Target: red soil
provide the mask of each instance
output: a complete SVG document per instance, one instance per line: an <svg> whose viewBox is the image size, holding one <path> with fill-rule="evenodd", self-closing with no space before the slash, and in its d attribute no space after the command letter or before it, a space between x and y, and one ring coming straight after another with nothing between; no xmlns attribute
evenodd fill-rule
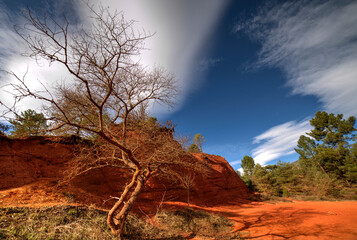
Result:
<svg viewBox="0 0 357 240"><path fill-rule="evenodd" d="M234 229L235 232L240 232L242 237L246 237L249 239L277 239L291 239L328 240L332 239L353 240L357 240L357 202L313 202L296 201L292 202L281 202L273 204L258 202L253 202L236 206L223 206L205 209L224 215L237 223Z"/></svg>
<svg viewBox="0 0 357 240"><path fill-rule="evenodd" d="M197 154L193 156L195 161L206 161L210 163L212 170L208 177L197 175L196 186L191 195L191 207L202 209L223 215L236 222L233 231L240 232L242 236L251 239L338 239L348 240L357 239L357 202L304 202L300 201L276 203L274 204L249 201L251 194L239 177L222 157L203 154ZM108 208L113 202L107 200L119 191L117 184L125 182L125 174L109 169L93 172L79 178L71 185L64 187L58 187L57 182L66 162L71 157L72 145L64 142L58 142L42 138L33 138L21 140L12 140L0 138L0 206L28 206L33 207L63 204L93 204L101 208ZM136 205L135 211L150 215L156 211L163 199L163 209L170 209L186 206L186 190L154 177L148 184Z"/></svg>
<svg viewBox="0 0 357 240"><path fill-rule="evenodd" d="M318 201L314 202L308 201L298 201L270 203L266 202L238 202L237 200L236 204L223 205L211 207L191 206L192 207L224 216L230 219L236 223L233 229L233 233L239 233L242 238L247 239L270 240L280 240L284 239L301 240L357 240L357 201L346 201L336 202ZM177 202L169 202L165 204L165 208L174 209L187 206L185 204Z"/></svg>

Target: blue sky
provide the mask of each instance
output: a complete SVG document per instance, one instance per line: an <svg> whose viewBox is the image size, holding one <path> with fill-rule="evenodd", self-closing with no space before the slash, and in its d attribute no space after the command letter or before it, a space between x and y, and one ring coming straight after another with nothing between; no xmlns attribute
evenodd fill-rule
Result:
<svg viewBox="0 0 357 240"><path fill-rule="evenodd" d="M126 18L138 20L137 26L155 34L145 45L151 50L143 53L142 62L146 65L161 65L176 76L182 90L176 108L168 112L163 106L155 106L152 111L161 121L170 120L177 124L176 131L182 135L202 134L206 140L204 152L224 156L234 168L240 168L240 161L244 155L249 155L262 164L270 164L279 161L295 161L298 157L293 150L300 135L310 130L308 120L319 110L357 116L357 13L357 2L344 0L336 1L308 1L196 0L167 1L163 0L148 0L117 1L103 0L102 5L125 12ZM0 0L0 68L22 72L29 68L29 75L38 78L54 78L62 75L64 70L58 67L38 66L29 60L21 57L20 53L26 50L12 30L12 24L22 24L22 19L18 16L22 7L26 6L58 12L63 11L77 17L78 22L84 24L90 22L87 11L80 1L61 0L57 1ZM29 101L25 107L37 105ZM1 74L1 83L8 80Z"/></svg>

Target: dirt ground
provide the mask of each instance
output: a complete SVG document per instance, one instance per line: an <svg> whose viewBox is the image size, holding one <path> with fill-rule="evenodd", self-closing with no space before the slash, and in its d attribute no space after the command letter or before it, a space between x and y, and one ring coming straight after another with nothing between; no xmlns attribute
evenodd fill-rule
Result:
<svg viewBox="0 0 357 240"><path fill-rule="evenodd" d="M316 201L317 202L305 201L293 201L291 202L280 202L276 203L254 202L233 206L224 206L205 209L223 215L236 222L234 231L240 232L242 237L249 239L262 239L267 240L272 239L276 240L281 239L294 239L322 240L326 239L357 240L357 201L328 202Z"/></svg>
<svg viewBox="0 0 357 240"><path fill-rule="evenodd" d="M254 202L244 201L226 205L221 205L213 207L206 207L196 206L191 204L191 207L219 214L227 217L236 223L233 229L234 232L239 232L242 237L246 239L276 240L281 239L294 239L322 240L326 239L357 240L357 201L324 202L320 201L299 201L268 203L269 202ZM60 198L49 191L42 192L45 188L35 188L31 185L26 187L22 187L15 189L0 191L0 206L4 207L17 206L37 207L44 206L51 206L61 204L66 204L65 200ZM178 202L165 202L162 209L174 209L178 207L187 207L186 203ZM146 212L155 212L158 203L148 203L140 207Z"/></svg>
<svg viewBox="0 0 357 240"><path fill-rule="evenodd" d="M267 202L253 202L245 200L223 204L225 198L221 198L223 202L212 207L204 207L190 204L192 208L200 209L225 216L232 220L236 223L233 230L235 232L239 232L242 237L248 239L274 240L281 239L294 239L322 240L326 239L357 240L357 201L341 201L337 202L317 201L296 201L271 203ZM47 181L39 181L35 184L31 184L17 188L0 191L0 207L21 206L33 207L50 206L62 204L74 204L61 194L57 193L54 188L50 188ZM150 215L155 213L159 204L158 202L143 202L136 208ZM179 207L187 207L187 204L182 202L165 202L161 208L169 210ZM92 196L82 195L90 198Z"/></svg>

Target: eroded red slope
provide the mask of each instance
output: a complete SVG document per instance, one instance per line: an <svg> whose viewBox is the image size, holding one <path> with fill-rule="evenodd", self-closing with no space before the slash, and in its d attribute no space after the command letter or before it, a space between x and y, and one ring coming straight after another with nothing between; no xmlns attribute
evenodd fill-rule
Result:
<svg viewBox="0 0 357 240"><path fill-rule="evenodd" d="M0 138L0 205L49 205L69 201L80 204L95 204L99 207L107 207L111 205L110 196L118 196L131 175L126 172L110 168L98 169L87 173L77 178L68 186L57 187L57 183L61 178L67 162L73 155L74 146L70 140L62 139L37 137L22 139L14 139ZM194 187L190 191L190 202L202 206L226 205L233 202L242 201L248 198L251 194L240 178L224 158L217 156L205 154L193 154L190 161L205 161L212 168L207 175L196 175ZM139 204L163 201L187 202L187 191L177 183L160 178L154 176L147 184L139 199Z"/></svg>

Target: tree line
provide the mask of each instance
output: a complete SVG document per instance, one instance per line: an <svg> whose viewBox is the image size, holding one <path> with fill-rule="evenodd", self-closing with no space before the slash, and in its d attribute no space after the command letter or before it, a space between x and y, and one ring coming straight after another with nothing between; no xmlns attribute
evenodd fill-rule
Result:
<svg viewBox="0 0 357 240"><path fill-rule="evenodd" d="M310 121L312 130L305 135L301 135L298 141L295 150L299 155L299 159L295 162L289 163L278 162L277 164L263 166L255 163L253 158L249 156L245 156L242 160L241 165L243 169L242 179L249 188L260 193L265 197L269 197L273 196L278 197L317 198L340 198L357 199L357 148L355 123L356 119L352 116L344 119L342 114L338 114L328 113L324 111L318 111Z"/></svg>

